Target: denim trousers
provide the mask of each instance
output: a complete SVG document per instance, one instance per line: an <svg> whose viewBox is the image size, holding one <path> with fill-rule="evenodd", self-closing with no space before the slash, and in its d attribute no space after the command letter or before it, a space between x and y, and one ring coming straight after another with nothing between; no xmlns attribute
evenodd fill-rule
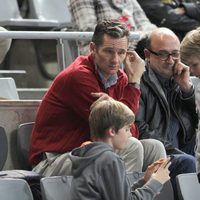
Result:
<svg viewBox="0 0 200 200"><path fill-rule="evenodd" d="M171 164L169 168L170 173L171 181L173 187L174 193L174 199L176 199L178 200L177 188L176 181L176 176L179 174L189 173L193 173L196 172L196 166L195 164L196 160L194 156L187 154L174 154L174 159L173 159Z"/></svg>

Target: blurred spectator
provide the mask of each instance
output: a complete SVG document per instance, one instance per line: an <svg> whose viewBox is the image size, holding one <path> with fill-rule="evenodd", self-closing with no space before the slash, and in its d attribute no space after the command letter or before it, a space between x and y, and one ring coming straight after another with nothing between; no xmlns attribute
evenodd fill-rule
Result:
<svg viewBox="0 0 200 200"><path fill-rule="evenodd" d="M182 0L178 1L178 0L174 1L170 0L138 0L138 1L145 12L147 16L151 21L153 23L160 27L163 26L168 28L174 31L181 41L187 32L199 26L200 26L200 1L195 1L197 0L191 1L191 0L186 1Z"/></svg>
<svg viewBox="0 0 200 200"><path fill-rule="evenodd" d="M102 1L84 0L79 1L75 0L70 0L70 8L75 24L75 29L79 31L94 31L95 25L99 22L105 19L118 19L121 21L125 22L131 31L141 31L141 37L139 43L136 41L131 44L132 48L136 48L136 52L143 58L143 51L145 44L145 38L150 32L157 27L149 21L144 12L139 4L136 0L106 0ZM89 52L87 43L80 43L80 53L85 55Z"/></svg>
<svg viewBox="0 0 200 200"><path fill-rule="evenodd" d="M12 39L8 38L0 38L0 63L2 63L7 53L10 48L11 43ZM0 31L6 31L8 30L2 27L0 27Z"/></svg>
<svg viewBox="0 0 200 200"><path fill-rule="evenodd" d="M196 29L189 32L184 38L181 43L181 49L180 47L181 57L182 61L190 67L190 72L195 76L199 78L200 78L200 27ZM197 133L196 152L197 164L196 164L198 176L200 181L200 121L199 121ZM200 82L195 89L196 106L199 117L200 120Z"/></svg>

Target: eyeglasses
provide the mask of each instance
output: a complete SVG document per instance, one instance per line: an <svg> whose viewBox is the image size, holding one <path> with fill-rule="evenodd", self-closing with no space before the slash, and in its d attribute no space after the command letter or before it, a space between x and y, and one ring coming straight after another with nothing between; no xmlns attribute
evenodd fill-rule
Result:
<svg viewBox="0 0 200 200"><path fill-rule="evenodd" d="M180 55L180 52L177 50L172 51L172 53L167 52L169 51L161 50L157 52L152 51L154 50L148 49L151 53L159 57L161 60L165 61L170 57L168 56L172 56L173 59L179 59Z"/></svg>

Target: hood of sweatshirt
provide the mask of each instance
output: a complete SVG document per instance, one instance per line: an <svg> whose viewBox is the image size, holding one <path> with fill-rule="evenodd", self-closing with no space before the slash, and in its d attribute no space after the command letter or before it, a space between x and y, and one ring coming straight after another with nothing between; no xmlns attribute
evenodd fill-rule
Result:
<svg viewBox="0 0 200 200"><path fill-rule="evenodd" d="M113 148L109 145L103 142L93 142L89 144L82 147L77 148L72 151L69 155L70 158L72 162L72 170L73 176L79 176L86 167L92 163L102 154L107 151L112 151L113 153Z"/></svg>

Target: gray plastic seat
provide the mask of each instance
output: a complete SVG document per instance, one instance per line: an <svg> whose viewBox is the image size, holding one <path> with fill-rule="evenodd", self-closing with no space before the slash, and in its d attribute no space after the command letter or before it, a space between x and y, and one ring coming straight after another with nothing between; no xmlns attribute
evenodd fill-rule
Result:
<svg viewBox="0 0 200 200"><path fill-rule="evenodd" d="M6 78L0 78L0 96L3 100L3 98L10 100L19 100L19 97L17 91L15 82L13 78L9 77L4 77Z"/></svg>
<svg viewBox="0 0 200 200"><path fill-rule="evenodd" d="M58 21L56 20L48 20L48 22L43 20L33 19L26 19L22 18L20 13L18 5L17 0L7 0L9 1L0 0L0 4L3 6L0 6L0 26L8 27L10 28L29 27L33 28L46 27L53 27L58 26Z"/></svg>
<svg viewBox="0 0 200 200"><path fill-rule="evenodd" d="M198 178L196 173L188 173L186 174L181 174L177 175L176 179L177 183L177 189L179 200L199 200L200 198L200 185L198 181Z"/></svg>
<svg viewBox="0 0 200 200"><path fill-rule="evenodd" d="M8 152L8 143L6 133L3 127L0 127L0 153L1 151L0 156L0 170L2 170L6 161Z"/></svg>
<svg viewBox="0 0 200 200"><path fill-rule="evenodd" d="M64 28L71 28L72 26L71 18L71 14L68 7L67 2L66 0L28 0L29 4L30 11L29 14L29 18L39 19L41 21L47 22L50 20L55 20L57 21L57 25L54 27L59 29Z"/></svg>
<svg viewBox="0 0 200 200"><path fill-rule="evenodd" d="M41 190L43 200L70 200L70 189L72 180L72 176L54 176L52 177L45 177L40 180Z"/></svg>
<svg viewBox="0 0 200 200"><path fill-rule="evenodd" d="M31 168L31 167L28 161L29 149L30 143L30 139L32 131L34 124L34 122L27 122L29 123L24 123L19 125L17 132L17 146L18 156L20 167L20 169L26 170L30 170Z"/></svg>
<svg viewBox="0 0 200 200"><path fill-rule="evenodd" d="M0 178L0 199L3 200L33 200L33 198L32 193L28 184L25 180L21 179L4 178Z"/></svg>

